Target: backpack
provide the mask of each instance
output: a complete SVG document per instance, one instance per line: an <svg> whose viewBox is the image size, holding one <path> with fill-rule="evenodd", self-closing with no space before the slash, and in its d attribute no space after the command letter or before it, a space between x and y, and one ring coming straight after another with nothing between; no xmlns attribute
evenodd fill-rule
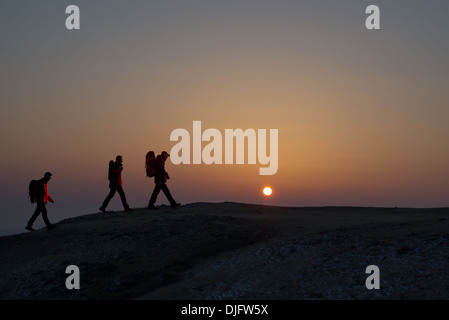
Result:
<svg viewBox="0 0 449 320"><path fill-rule="evenodd" d="M145 157L145 162L146 176L149 177L154 177L155 173L155 162L156 160L154 151L148 151Z"/></svg>
<svg viewBox="0 0 449 320"><path fill-rule="evenodd" d="M31 203L34 203L36 200L38 189L38 180L31 180L29 184L29 196Z"/></svg>
<svg viewBox="0 0 449 320"><path fill-rule="evenodd" d="M108 172L108 180L112 181L114 179L114 175L112 171L114 163L114 161L112 160L109 161Z"/></svg>

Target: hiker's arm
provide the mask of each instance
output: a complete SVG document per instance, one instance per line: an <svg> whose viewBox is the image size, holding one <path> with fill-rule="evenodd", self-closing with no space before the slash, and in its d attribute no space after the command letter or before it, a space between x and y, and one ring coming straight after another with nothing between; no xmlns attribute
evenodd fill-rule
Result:
<svg viewBox="0 0 449 320"><path fill-rule="evenodd" d="M51 201L49 202L54 203L55 202L53 198L48 194L48 201Z"/></svg>
<svg viewBox="0 0 449 320"><path fill-rule="evenodd" d="M118 167L113 166L111 170L113 173L120 173L123 169L123 167L121 166L116 166Z"/></svg>
<svg viewBox="0 0 449 320"><path fill-rule="evenodd" d="M162 161L161 163L161 167L163 174L164 175L166 179L170 179L169 175L168 174L165 169L165 162Z"/></svg>

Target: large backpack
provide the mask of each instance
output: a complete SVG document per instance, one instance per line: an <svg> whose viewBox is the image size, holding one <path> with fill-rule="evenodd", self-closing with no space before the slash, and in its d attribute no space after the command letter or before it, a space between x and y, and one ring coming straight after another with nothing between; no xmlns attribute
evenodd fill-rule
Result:
<svg viewBox="0 0 449 320"><path fill-rule="evenodd" d="M38 191L38 180L31 180L29 184L29 196L31 203L33 203L38 199L36 199Z"/></svg>
<svg viewBox="0 0 449 320"><path fill-rule="evenodd" d="M112 160L109 161L108 172L108 180L112 181L114 179L114 175L112 171L114 165L114 161Z"/></svg>
<svg viewBox="0 0 449 320"><path fill-rule="evenodd" d="M155 173L155 162L156 160L154 151L148 151L145 157L145 165L146 173L147 177L154 177Z"/></svg>

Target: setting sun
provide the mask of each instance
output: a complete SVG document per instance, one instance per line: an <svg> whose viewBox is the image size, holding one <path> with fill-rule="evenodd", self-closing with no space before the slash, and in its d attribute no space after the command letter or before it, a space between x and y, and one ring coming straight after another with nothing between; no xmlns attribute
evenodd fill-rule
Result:
<svg viewBox="0 0 449 320"><path fill-rule="evenodd" d="M263 190L264 195L266 196L270 196L272 193L272 189L269 187L265 187Z"/></svg>

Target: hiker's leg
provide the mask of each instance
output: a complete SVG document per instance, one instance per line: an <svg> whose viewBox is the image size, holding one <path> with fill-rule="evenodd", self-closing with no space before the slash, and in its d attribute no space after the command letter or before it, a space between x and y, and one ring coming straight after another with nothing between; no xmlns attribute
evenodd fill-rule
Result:
<svg viewBox="0 0 449 320"><path fill-rule="evenodd" d="M170 192L170 191L165 183L161 186L161 188L171 205L174 205L176 202L173 198Z"/></svg>
<svg viewBox="0 0 449 320"><path fill-rule="evenodd" d="M123 189L121 185L117 185L117 192L119 193L123 207L125 208L123 209L129 209L129 206L127 202L126 196Z"/></svg>
<svg viewBox="0 0 449 320"><path fill-rule="evenodd" d="M37 205L34 213L28 222L27 226L32 226L35 221L39 215L41 211L41 204L38 203Z"/></svg>
<svg viewBox="0 0 449 320"><path fill-rule="evenodd" d="M49 222L47 211L46 206L44 203L41 210L42 212L42 217L44 221L44 222L47 227L51 225L50 220Z"/></svg>
<svg viewBox="0 0 449 320"><path fill-rule="evenodd" d="M157 197L161 189L161 187L159 183L156 183L152 194L149 202L149 206L151 206L155 204Z"/></svg>
<svg viewBox="0 0 449 320"><path fill-rule="evenodd" d="M116 190L117 190L115 186L113 185L110 186L110 191L103 203L101 207L102 209L106 209L108 204L115 194Z"/></svg>

